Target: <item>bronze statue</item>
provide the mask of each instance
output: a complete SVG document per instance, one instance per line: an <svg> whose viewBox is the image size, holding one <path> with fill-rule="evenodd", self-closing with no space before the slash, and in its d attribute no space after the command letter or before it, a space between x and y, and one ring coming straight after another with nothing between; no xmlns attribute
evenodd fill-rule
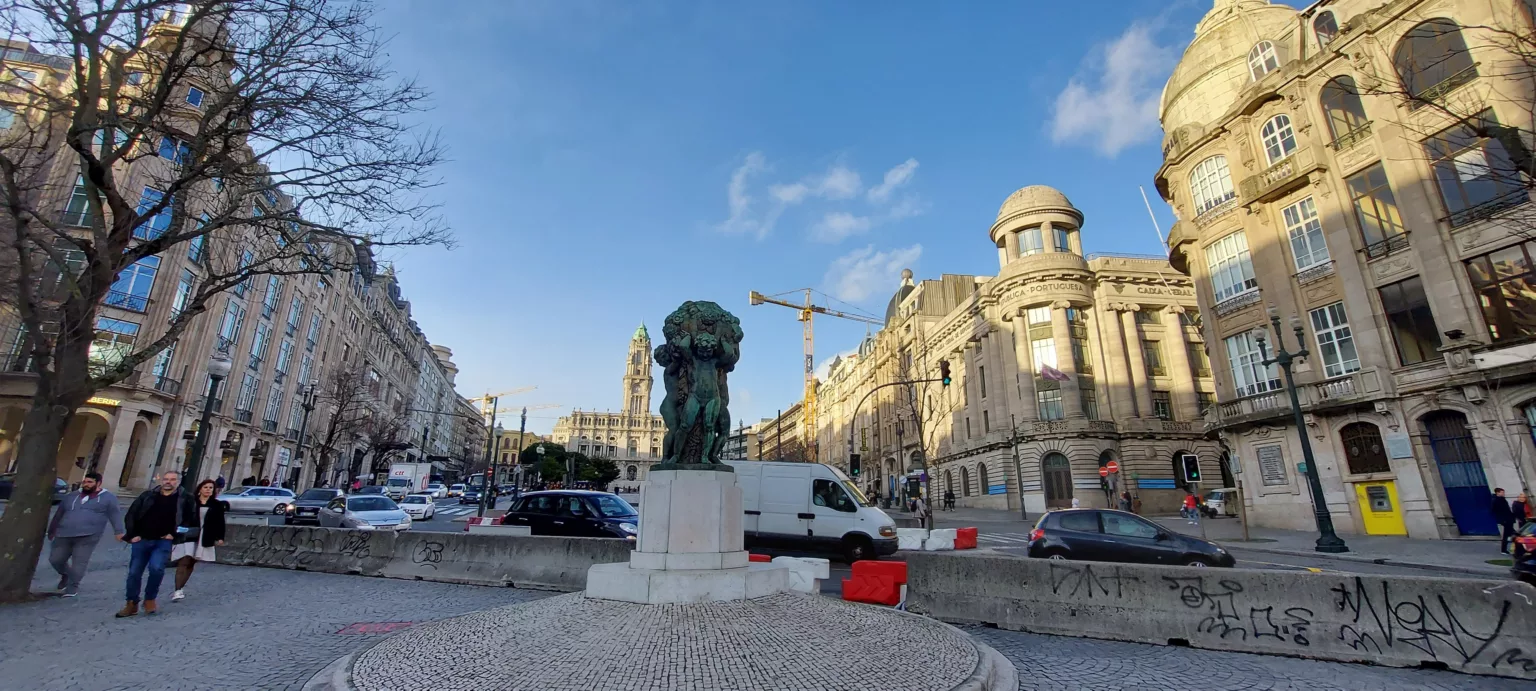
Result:
<svg viewBox="0 0 1536 691"><path fill-rule="evenodd" d="M664 343L655 349L654 360L664 367L663 383L666 391L660 409L666 428L662 449L664 461L656 470L685 468L731 470L720 462L720 453L730 429L729 401L727 376L739 359L739 344L744 336L738 319L712 301L688 301L668 316L663 327Z"/></svg>

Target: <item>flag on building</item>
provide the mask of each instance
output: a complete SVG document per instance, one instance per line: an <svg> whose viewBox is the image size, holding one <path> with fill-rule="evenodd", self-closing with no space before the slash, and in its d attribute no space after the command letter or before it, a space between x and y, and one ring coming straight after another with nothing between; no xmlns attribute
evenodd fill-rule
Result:
<svg viewBox="0 0 1536 691"><path fill-rule="evenodd" d="M1047 380L1064 382L1070 380L1069 375L1049 365L1041 365L1040 377Z"/></svg>

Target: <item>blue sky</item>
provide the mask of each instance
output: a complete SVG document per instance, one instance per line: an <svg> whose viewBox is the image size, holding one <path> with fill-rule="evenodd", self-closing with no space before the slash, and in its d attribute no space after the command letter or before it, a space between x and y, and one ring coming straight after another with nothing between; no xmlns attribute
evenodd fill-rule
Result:
<svg viewBox="0 0 1536 691"><path fill-rule="evenodd" d="M401 251L394 258L416 318L431 340L453 349L466 396L536 384L539 389L502 403L617 408L625 347L637 324L647 323L658 340L661 319L685 299L714 300L741 318L746 336L732 387L732 417L754 421L800 399L801 329L788 308L747 305L749 289L771 294L809 286L880 315L905 266L922 278L947 273L996 273L998 266L987 232L1004 197L1021 186L1043 183L1062 189L1086 217L1082 238L1086 251L1156 253L1160 249L1137 186L1146 185L1165 231L1171 219L1149 182L1159 163L1158 93L1210 1L1118 0L1065 3L487 1L379 3L394 66L433 90L435 108L422 121L440 130L451 153L438 194L458 247ZM857 345L863 325L824 318L816 323L818 362ZM545 433L562 410L534 413L529 428Z"/></svg>

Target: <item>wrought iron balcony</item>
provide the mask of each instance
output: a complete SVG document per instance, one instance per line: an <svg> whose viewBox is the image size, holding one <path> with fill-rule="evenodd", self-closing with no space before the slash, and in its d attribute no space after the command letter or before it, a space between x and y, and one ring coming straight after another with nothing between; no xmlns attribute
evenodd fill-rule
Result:
<svg viewBox="0 0 1536 691"><path fill-rule="evenodd" d="M1396 234L1374 243L1368 245L1363 249L1368 259L1375 259L1387 256L1397 251L1409 247L1408 232Z"/></svg>
<svg viewBox="0 0 1536 691"><path fill-rule="evenodd" d="M181 388L181 382L162 375L153 378L153 388L157 390L172 396L179 395Z"/></svg>
<svg viewBox="0 0 1536 691"><path fill-rule="evenodd" d="M236 421L242 423L250 423L253 418L253 410L236 410L235 417Z"/></svg>
<svg viewBox="0 0 1536 691"><path fill-rule="evenodd" d="M1450 214L1446 219L1452 227L1458 227L1491 217L1501 211L1527 203L1530 199L1530 194L1527 188L1523 186L1472 207Z"/></svg>
<svg viewBox="0 0 1536 691"><path fill-rule="evenodd" d="M294 441L298 441L300 436L300 430L296 428L288 428L284 435L287 440Z"/></svg>
<svg viewBox="0 0 1536 691"><path fill-rule="evenodd" d="M1339 136L1327 145L1336 152L1342 153L1370 137L1372 130L1372 121L1368 121Z"/></svg>
<svg viewBox="0 0 1536 691"><path fill-rule="evenodd" d="M1235 192L1230 194L1226 199L1212 205L1198 213L1194 220L1197 226L1204 227L1237 207L1241 201Z"/></svg>
<svg viewBox="0 0 1536 691"><path fill-rule="evenodd" d="M1477 68L1479 64L1474 62L1466 68L1429 87L1418 93L1409 105L1411 109L1416 109L1429 103L1440 99L1457 88L1476 79L1478 75Z"/></svg>
<svg viewBox="0 0 1536 691"><path fill-rule="evenodd" d="M1335 273L1335 268L1334 263L1331 259L1314 265L1293 274L1293 278L1297 281L1298 285L1306 285L1322 279Z"/></svg>
<svg viewBox="0 0 1536 691"><path fill-rule="evenodd" d="M113 290L108 292L104 299L105 305L130 311L142 313L146 312L149 300L147 296L140 296L120 291Z"/></svg>
<svg viewBox="0 0 1536 691"><path fill-rule="evenodd" d="M276 432L278 425L277 420L264 420L261 425L263 430L270 433L272 432Z"/></svg>
<svg viewBox="0 0 1536 691"><path fill-rule="evenodd" d="M1213 309L1218 317L1225 316L1244 308L1260 302L1261 298L1260 292L1254 288L1216 303Z"/></svg>
<svg viewBox="0 0 1536 691"><path fill-rule="evenodd" d="M1314 151L1309 147L1304 147L1295 151L1285 159L1254 175L1245 178L1240 185L1242 198L1251 203L1271 201L1299 186L1306 183L1307 174L1318 167Z"/></svg>
<svg viewBox="0 0 1536 691"><path fill-rule="evenodd" d="M195 401L194 406L199 412L207 405L207 396L205 395L200 397ZM221 413L225 400L221 398L215 400L212 409L214 413Z"/></svg>

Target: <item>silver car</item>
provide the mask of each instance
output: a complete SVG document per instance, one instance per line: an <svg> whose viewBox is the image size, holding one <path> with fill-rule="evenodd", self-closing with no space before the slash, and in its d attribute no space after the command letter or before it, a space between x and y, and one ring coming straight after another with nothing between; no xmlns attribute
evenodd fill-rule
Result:
<svg viewBox="0 0 1536 691"><path fill-rule="evenodd" d="M217 498L228 503L229 511L283 514L288 506L295 500L295 494L290 490L278 487L259 487L237 487L220 494Z"/></svg>
<svg viewBox="0 0 1536 691"><path fill-rule="evenodd" d="M393 501L387 497L376 495L354 496L335 498L318 513L319 525L323 527L369 530L408 530L411 526L411 517Z"/></svg>

